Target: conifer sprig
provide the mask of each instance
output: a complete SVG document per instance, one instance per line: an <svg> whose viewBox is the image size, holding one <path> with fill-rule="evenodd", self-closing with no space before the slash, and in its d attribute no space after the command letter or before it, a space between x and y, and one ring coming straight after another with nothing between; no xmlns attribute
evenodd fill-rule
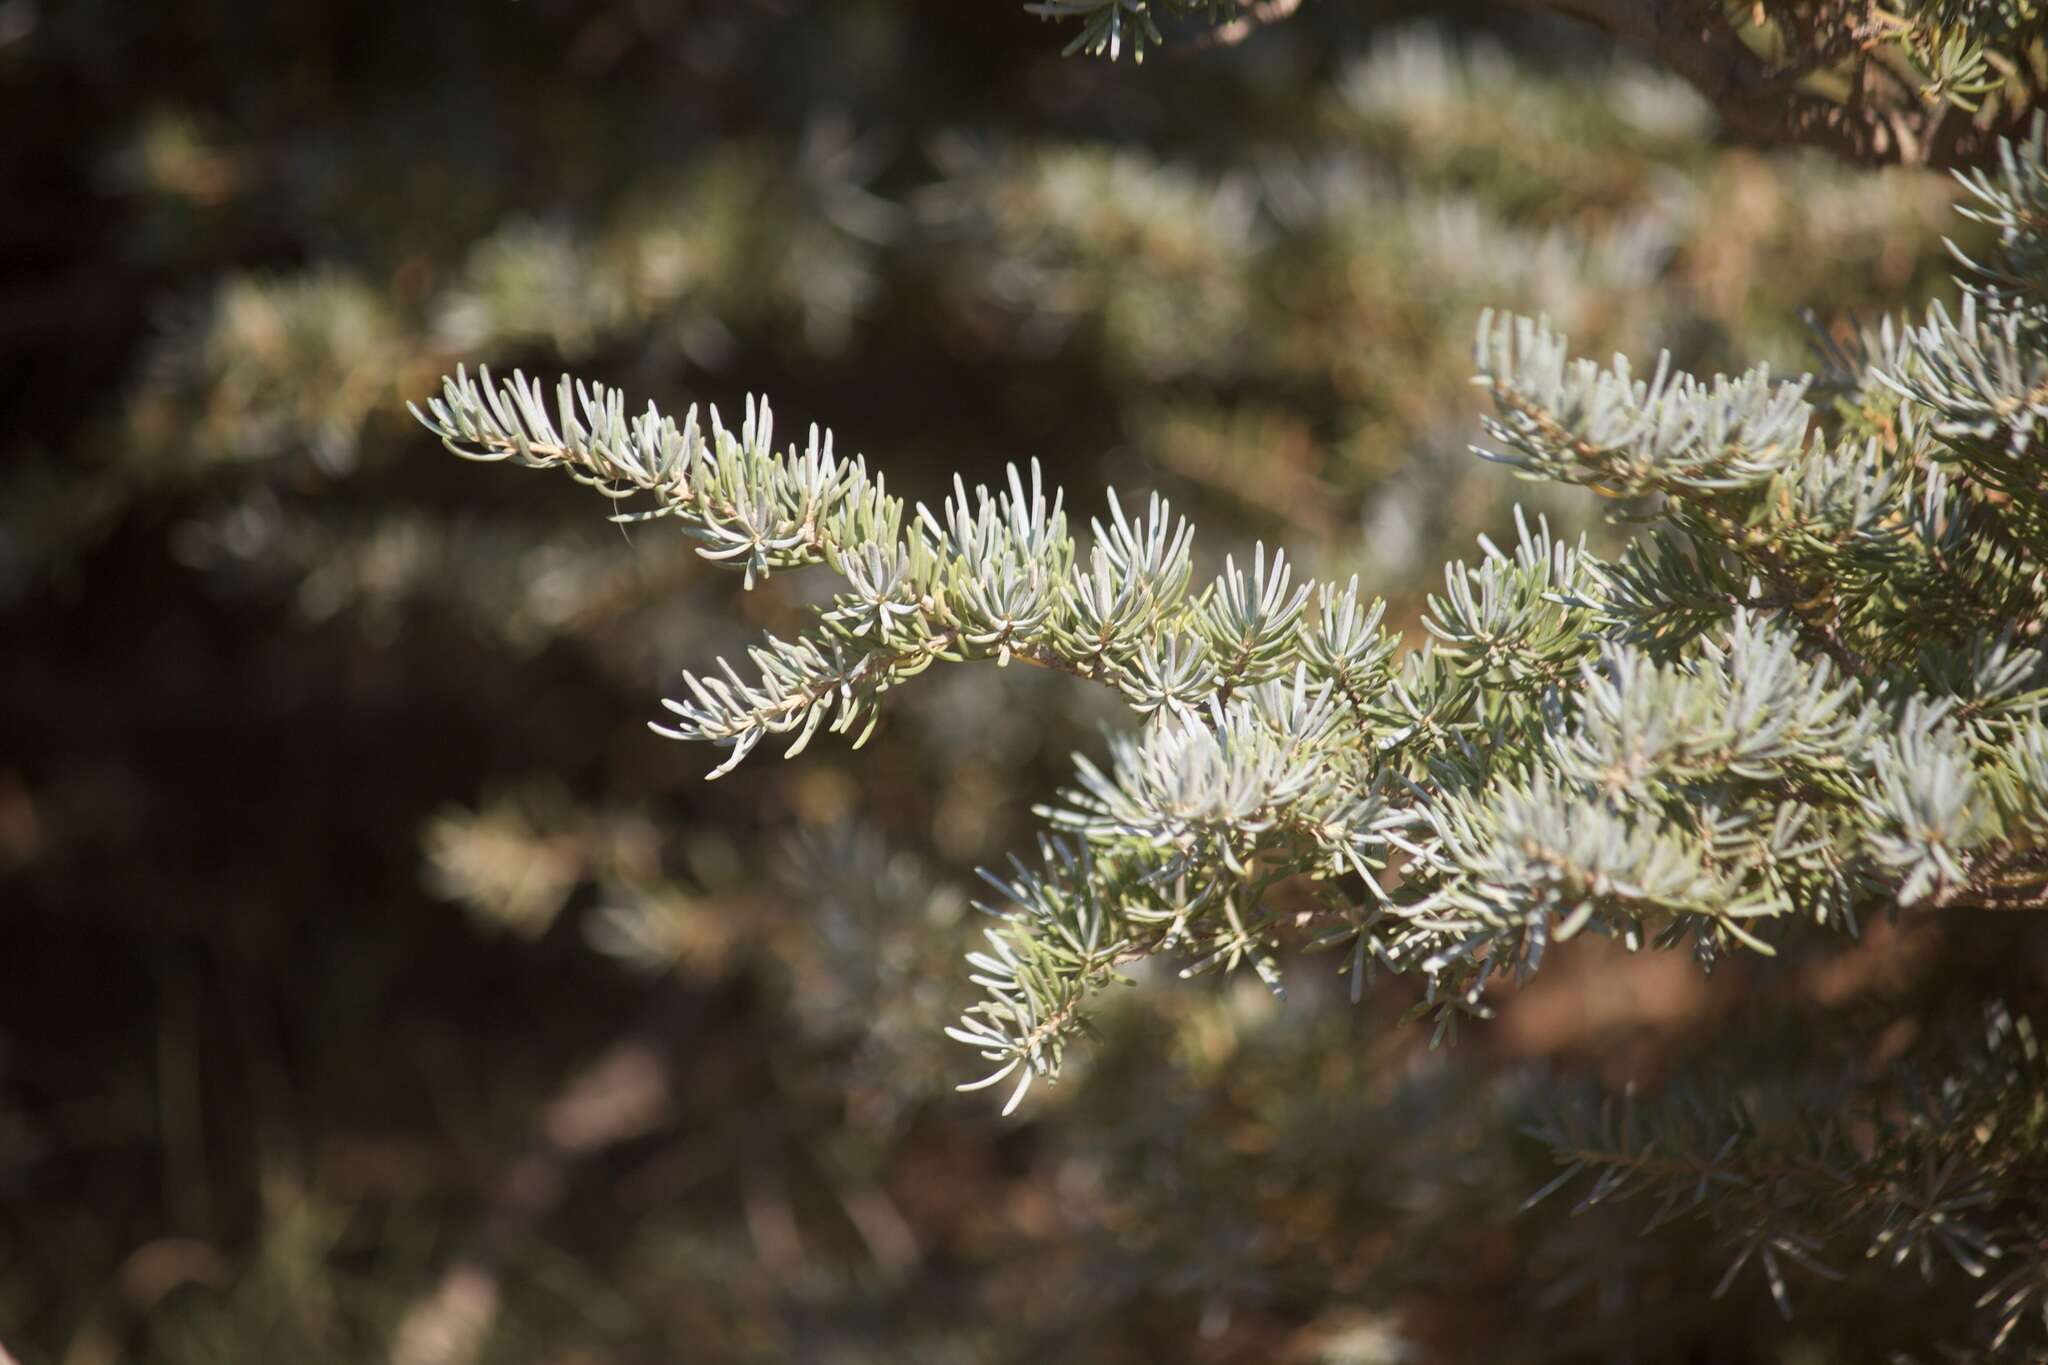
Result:
<svg viewBox="0 0 2048 1365"><path fill-rule="evenodd" d="M1040 813L1052 828L1037 861L994 878L996 924L969 964L984 995L953 1032L993 1064L977 1084L1055 1074L1095 992L1141 956L1180 953L1188 972L1250 965L1277 988L1285 933L1346 949L1349 969L1417 973L1441 1035L1484 1006L1488 984L1536 971L1550 942L1597 931L1634 945L1767 953L1794 919L1852 932L1870 913L1918 906L2029 905L2048 900L2047 657L2037 640L2045 578L2032 413L2012 387L2038 366L2041 328L2027 291L1983 283L1955 323L1877 338L1853 396L1825 415L1808 400L1812 382L1751 373L1698 381L1661 360L1648 378L1580 360L1540 321L1482 318L1477 359L1495 408L1487 453L1527 476L1613 494L1651 529L1612 564L1519 518L1512 552L1483 539L1477 562L1452 564L1423 621L1427 639L1407 655L1357 586L1297 582L1283 552L1259 549L1191 594L1193 530L1156 497L1134 518L1112 494L1084 549L1037 468L912 511L823 435L777 454L767 404L750 404L741 429L626 412L617 392L563 380L552 412L535 384L456 375L420 418L459 454L566 470L614 499L647 494L656 506L617 515L671 520L750 584L778 570L821 564L844 582L808 631L686 680L665 734L729 746L723 774L772 733L799 752L821 727L866 738L887 690L939 662L1018 660L1115 687L1144 719ZM2022 279L2044 259L2033 202L2044 151L2039 132L1973 188L2005 235L1979 282ZM1281 915L1277 886L1319 882L1318 911ZM1973 336L2005 337L2012 363L1981 363ZM1889 440L1857 434L1888 415Z"/></svg>

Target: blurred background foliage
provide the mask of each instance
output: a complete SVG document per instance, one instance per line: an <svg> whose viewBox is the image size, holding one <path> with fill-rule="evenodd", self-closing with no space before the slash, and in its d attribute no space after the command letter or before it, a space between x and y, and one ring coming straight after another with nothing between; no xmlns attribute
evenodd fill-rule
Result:
<svg viewBox="0 0 2048 1365"><path fill-rule="evenodd" d="M1820 1318L1785 1329L1759 1279L1708 1305L1701 1249L1592 1214L1512 1214L1549 1168L1515 1128L1538 1072L1653 1082L1735 1014L1728 974L1580 954L1451 1052L1394 1023L1409 1000L1382 990L1354 1009L1317 963L1278 1001L1253 984L1139 984L1081 1074L1002 1123L945 1043L979 864L999 862L1109 713L1056 678L962 669L921 683L870 745L701 783L705 757L644 730L673 675L788 615L801 581L739 598L659 525L622 534L570 486L481 478L441 453L404 412L458 359L598 377L670 409L770 392L787 431L824 422L914 496L1036 454L1088 514L1104 488L1165 491L1204 528L1202 555L1276 538L1319 573L1360 573L1402 613L1519 498L1600 540L1599 510L1471 459L1470 335L1482 305L1546 312L1586 351L1670 349L1686 368L1810 364L1802 307L1833 328L1931 297L1946 285L1947 180L1732 147L1689 89L1569 26L1457 6L1332 1L1231 50L1169 52L1137 69L1060 59L1064 36L1007 0L447 0L433 5L0 0L0 262L0 1282L0 1336L25 1365L741 1361L1858 1360L1940 1334L1954 1303L1819 1285ZM1778 967L1787 996L1904 989L1883 925L1848 968Z"/></svg>

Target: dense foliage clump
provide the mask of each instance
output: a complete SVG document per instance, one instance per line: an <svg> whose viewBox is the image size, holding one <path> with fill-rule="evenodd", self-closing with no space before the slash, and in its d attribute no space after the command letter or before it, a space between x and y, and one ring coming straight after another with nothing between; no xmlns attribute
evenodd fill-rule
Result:
<svg viewBox="0 0 2048 1365"><path fill-rule="evenodd" d="M1355 995L1374 968L1419 975L1439 1038L1487 1006L1490 985L1528 982L1552 944L1592 930L1634 948L1686 948L1706 966L1734 951L1766 953L1803 925L1845 934L1902 911L2048 908L2048 656L2035 641L2048 614L2048 488L2038 430L2048 414L2048 124L1966 184L1999 237L1954 314L1937 303L1923 325L1888 325L1839 350L1828 410L1763 366L1731 379L1578 361L1543 322L1483 318L1477 360L1494 405L1482 453L1533 479L1581 485L1622 502L1641 529L1615 559L1600 559L1519 518L1516 547L1450 566L1422 621L1427 643L1405 655L1357 584L1296 583L1280 550L1191 589L1193 530L1157 498L1134 517L1111 494L1084 553L1036 469L912 511L826 435L778 454L765 402L739 428L628 411L619 393L563 380L552 405L537 384L457 375L420 418L459 455L567 471L616 500L653 503L614 519L674 523L753 585L773 572L818 564L841 579L807 631L685 679L664 734L730 747L718 777L770 735L792 735L792 757L823 727L867 738L887 692L942 660L1034 664L1112 687L1147 720L1047 808L1039 858L989 878L1000 923L967 959L984 997L946 1031L992 1066L970 1089L1016 1078L1007 1109L1060 1064L1094 993L1143 957L1180 951L1185 975L1249 965L1277 989L1279 944L1291 933L1345 952ZM1953 1073L1937 1111L1858 1139L1848 1112L1818 1120L1788 1178L1743 1117L1673 1128L1608 1121L1593 1138L1554 1128L1563 1176L1598 1171L1592 1198L1659 1188L1658 1221L1695 1211L1738 1242L1730 1276L1755 1254L1781 1307L1788 1303L1780 1257L1817 1269L1828 1246L1861 1238L1869 1255L1980 1278L2002 1258L2037 1256L2047 1169L2034 1149L2039 1056L2030 1031L1987 1000L1990 1058ZM1998 1345L2036 1317L2025 1273L1988 1319Z"/></svg>

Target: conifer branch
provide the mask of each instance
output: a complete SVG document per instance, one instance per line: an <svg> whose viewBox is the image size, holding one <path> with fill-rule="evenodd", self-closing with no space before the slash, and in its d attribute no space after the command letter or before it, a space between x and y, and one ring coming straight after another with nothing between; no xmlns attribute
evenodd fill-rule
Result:
<svg viewBox="0 0 2048 1365"><path fill-rule="evenodd" d="M1280 931L1267 901L1284 882L1322 883L1321 944L1349 949L1352 966L1416 974L1442 1030L1484 1007L1488 985L1538 971L1547 945L1588 931L1697 954L1774 953L1780 924L1799 919L1845 930L1887 908L2039 908L2048 894L2048 654L2015 638L2006 604L2041 602L2044 540L2026 493L2039 450L2026 397L2010 399L2009 366L1971 360L1972 337L1996 334L2020 355L2043 335L2028 291L1985 287L1957 324L1880 342L1860 382L1902 407L1906 438L1891 453L1837 434L1807 400L1811 379L1778 382L1762 367L1734 378L1591 364L1540 321L1482 317L1476 358L1494 408L1483 453L1527 477L1593 488L1647 509L1654 529L1611 565L1518 515L1516 543L1449 566L1423 620L1427 643L1404 655L1358 587L1295 581L1285 553L1260 546L1191 594L1193 531L1157 498L1135 518L1112 496L1084 551L1036 470L911 511L822 436L777 455L767 404L751 405L741 431L626 413L617 393L563 380L555 413L521 377L499 388L457 375L420 419L460 454L567 471L612 498L638 492L704 546L698 553L756 578L785 567L822 564L845 581L808 632L750 650L758 674L688 674L669 734L731 746L726 772L767 735L872 730L885 692L937 662L1017 660L1116 688L1144 720L1040 813L1052 828L1037 862L992 879L997 925L969 962L983 995L951 1033L994 1065L975 1085L1054 1076L1094 994L1140 957L1186 952L1190 972L1250 965L1277 988ZM2012 280L2039 266L2044 140L2040 132L1973 188L2006 235L1983 278ZM1974 553L1958 528L1990 523L2006 534Z"/></svg>

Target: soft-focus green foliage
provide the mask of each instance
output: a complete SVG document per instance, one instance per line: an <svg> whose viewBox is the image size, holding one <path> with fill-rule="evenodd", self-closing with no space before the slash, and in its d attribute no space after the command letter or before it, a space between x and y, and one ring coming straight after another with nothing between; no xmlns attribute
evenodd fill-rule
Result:
<svg viewBox="0 0 2048 1365"><path fill-rule="evenodd" d="M1593 23L1652 52L1714 101L1737 133L1764 141L1808 142L1883 163L1938 164L1980 156L1995 132L2017 127L2048 86L2048 13L2037 0L1604 0L1517 0L1528 9L1550 9ZM1303 0L1049 0L1027 6L1036 14L1078 26L1066 50L1117 59L1126 49L1140 62L1148 48L1166 41L1159 22L1193 18L1208 42L1241 43L1256 27L1291 17Z"/></svg>

